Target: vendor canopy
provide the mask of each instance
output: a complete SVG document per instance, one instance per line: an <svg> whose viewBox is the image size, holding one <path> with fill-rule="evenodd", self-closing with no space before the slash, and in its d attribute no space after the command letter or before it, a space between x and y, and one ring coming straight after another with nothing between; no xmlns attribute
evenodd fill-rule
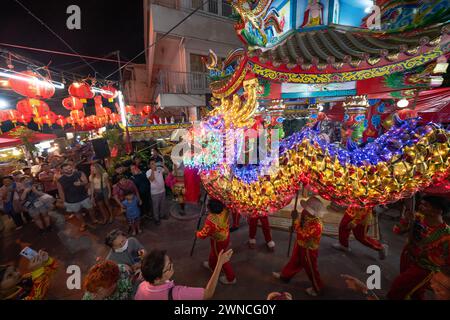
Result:
<svg viewBox="0 0 450 320"><path fill-rule="evenodd" d="M34 132L31 138L30 142L36 144L41 142L53 140L57 139L57 136L53 134L46 134L38 132ZM18 128L14 128L14 129L1 135L0 139L13 140L17 140L17 144L13 145L13 146L22 144L21 140L14 136L13 133L20 129Z"/></svg>
<svg viewBox="0 0 450 320"><path fill-rule="evenodd" d="M0 136L0 149L9 148L17 146L21 144L21 143L20 139L10 138L12 139L6 138L1 138Z"/></svg>

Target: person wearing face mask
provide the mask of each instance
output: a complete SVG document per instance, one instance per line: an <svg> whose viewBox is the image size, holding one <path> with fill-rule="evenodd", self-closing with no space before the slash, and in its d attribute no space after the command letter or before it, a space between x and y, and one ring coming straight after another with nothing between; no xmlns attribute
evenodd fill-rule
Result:
<svg viewBox="0 0 450 320"><path fill-rule="evenodd" d="M0 300L40 300L44 299L50 286L51 276L55 273L57 266L56 261L50 257L43 251L39 251L39 254L30 261L28 267L29 273L22 275L14 266L8 265L0 265Z"/></svg>
<svg viewBox="0 0 450 320"><path fill-rule="evenodd" d="M131 300L134 295L134 289L132 275L128 266L118 264L112 261L102 261L93 266L90 270L84 281L84 287L86 290L82 300Z"/></svg>
<svg viewBox="0 0 450 320"><path fill-rule="evenodd" d="M115 262L119 264L127 265L133 269L134 272L139 271L141 264L142 257L146 254L146 251L142 245L137 239L132 237L128 238L126 237L125 233L117 229L112 231L106 236L105 243L111 249L109 253L106 258L106 260L110 260Z"/></svg>
<svg viewBox="0 0 450 320"><path fill-rule="evenodd" d="M294 229L297 233L297 240L290 260L281 272L273 272L274 277L287 282L299 272L303 269L306 271L308 277L314 286L306 289L306 293L311 296L316 296L320 294L323 286L318 269L318 259L319 247L323 228L323 224L321 220L324 211L324 207L321 201L316 197L312 197L305 201L301 200L301 205L304 209L295 223Z"/></svg>

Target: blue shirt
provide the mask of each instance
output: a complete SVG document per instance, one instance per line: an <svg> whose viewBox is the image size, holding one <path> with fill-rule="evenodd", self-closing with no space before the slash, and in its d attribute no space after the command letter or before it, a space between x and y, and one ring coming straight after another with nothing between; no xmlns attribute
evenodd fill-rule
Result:
<svg viewBox="0 0 450 320"><path fill-rule="evenodd" d="M140 211L137 198L135 196L131 202L127 201L129 200L124 200L122 203L122 204L126 209L126 214L127 218L131 219L140 217Z"/></svg>

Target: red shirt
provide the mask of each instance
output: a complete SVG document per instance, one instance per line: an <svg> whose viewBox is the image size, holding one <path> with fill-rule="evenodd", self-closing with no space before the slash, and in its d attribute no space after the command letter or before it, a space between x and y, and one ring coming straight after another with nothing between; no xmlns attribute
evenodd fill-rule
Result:
<svg viewBox="0 0 450 320"><path fill-rule="evenodd" d="M50 172L41 172L38 177L40 182L43 184L44 188L44 192L48 192L53 191L57 189L57 186L55 180L55 174L54 170L50 170Z"/></svg>
<svg viewBox="0 0 450 320"><path fill-rule="evenodd" d="M113 187L113 196L118 198L122 202L125 198L125 194L128 192L134 192L135 196L139 196L139 194L138 190L136 186L131 180L126 180L128 181L124 184L118 183Z"/></svg>

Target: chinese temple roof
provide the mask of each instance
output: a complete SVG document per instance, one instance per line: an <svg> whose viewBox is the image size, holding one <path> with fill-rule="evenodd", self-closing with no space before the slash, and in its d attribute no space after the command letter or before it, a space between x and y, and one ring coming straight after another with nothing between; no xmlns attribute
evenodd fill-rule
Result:
<svg viewBox="0 0 450 320"><path fill-rule="evenodd" d="M370 69L408 60L414 57L421 56L436 49L443 49L443 54L449 49L445 48L449 41L450 25L440 25L409 32L397 33L389 33L336 25L331 25L323 29L306 32L295 32L283 42L274 48L263 52L260 48L248 53L250 61L271 69L284 69L288 72L316 73L319 71L323 73Z"/></svg>

